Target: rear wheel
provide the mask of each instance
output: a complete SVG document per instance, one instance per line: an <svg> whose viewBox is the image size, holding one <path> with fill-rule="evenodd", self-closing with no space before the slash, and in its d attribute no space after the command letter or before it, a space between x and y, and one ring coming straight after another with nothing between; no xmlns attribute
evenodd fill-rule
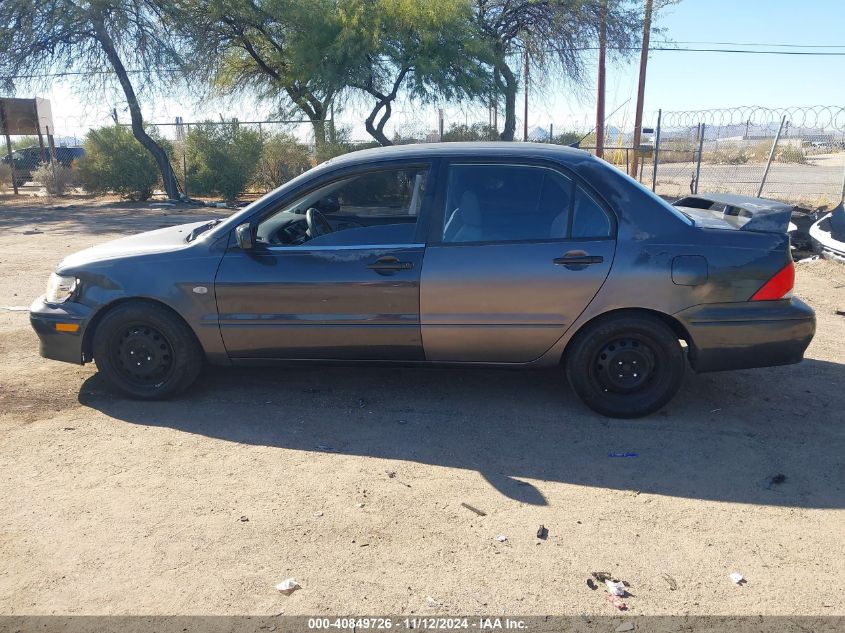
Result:
<svg viewBox="0 0 845 633"><path fill-rule="evenodd" d="M660 319L644 314L622 314L602 318L588 325L576 335L567 351L566 370L571 388L585 404L597 412L611 417L630 418L645 416L658 410L671 400L680 387L686 362L677 335Z"/></svg>
<svg viewBox="0 0 845 633"><path fill-rule="evenodd" d="M112 387L126 395L139 399L163 399L178 394L195 381L202 367L202 351L192 332L183 321L161 305L138 301L131 301L117 306L108 312L99 323L94 334L93 355L99 372Z"/></svg>

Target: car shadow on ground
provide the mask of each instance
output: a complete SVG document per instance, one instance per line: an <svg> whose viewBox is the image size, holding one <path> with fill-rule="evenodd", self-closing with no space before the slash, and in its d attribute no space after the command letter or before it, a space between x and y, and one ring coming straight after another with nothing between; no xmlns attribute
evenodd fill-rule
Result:
<svg viewBox="0 0 845 633"><path fill-rule="evenodd" d="M208 370L195 388L176 401L146 403L115 398L96 375L87 380L78 396L81 403L128 423L171 428L231 442L296 450L333 452L476 470L503 495L527 504L544 505L543 481L707 500L809 508L845 508L845 415L845 366L835 363L807 359L802 365L716 374L688 375L679 395L661 412L640 420L611 420L588 411L570 392L558 370L515 371L479 369L316 367Z"/></svg>

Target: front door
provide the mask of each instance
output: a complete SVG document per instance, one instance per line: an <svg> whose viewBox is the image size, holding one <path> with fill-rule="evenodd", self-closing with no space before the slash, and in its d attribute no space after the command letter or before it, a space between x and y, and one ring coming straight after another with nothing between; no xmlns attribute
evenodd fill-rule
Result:
<svg viewBox="0 0 845 633"><path fill-rule="evenodd" d="M419 360L423 358L419 317L419 282L425 244L417 235L419 218L427 202L427 165L371 171L325 183L267 214L256 222L254 248L243 251L233 241L221 262L215 285L219 322L225 347L232 359L312 359Z"/></svg>
<svg viewBox="0 0 845 633"><path fill-rule="evenodd" d="M426 250L421 283L421 320L426 360L511 363L525 363L536 359L552 347L596 295L608 275L615 252L615 219L596 194L572 175L542 164L502 164L454 163L449 166L441 219L434 224L434 237Z"/></svg>

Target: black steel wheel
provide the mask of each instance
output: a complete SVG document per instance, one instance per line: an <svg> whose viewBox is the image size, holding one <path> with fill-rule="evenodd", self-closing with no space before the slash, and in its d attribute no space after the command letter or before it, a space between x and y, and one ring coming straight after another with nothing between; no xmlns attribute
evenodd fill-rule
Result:
<svg viewBox="0 0 845 633"><path fill-rule="evenodd" d="M154 387L167 381L174 368L173 349L168 339L155 328L142 322L132 324L122 330L118 329L110 345L114 366L124 379L141 387Z"/></svg>
<svg viewBox="0 0 845 633"><path fill-rule="evenodd" d="M202 351L192 331L176 314L163 306L151 302L131 301L116 306L107 312L96 326L93 342L94 359L100 373L113 388L131 397L142 399L160 399L172 396L187 388L197 377L203 365Z"/></svg>
<svg viewBox="0 0 845 633"><path fill-rule="evenodd" d="M677 336L661 319L644 313L621 313L600 318L584 327L573 339L567 349L565 362L568 379L573 390L585 404L594 410L610 417L631 418L647 415L661 408L675 395L682 381L685 364L684 355Z"/></svg>

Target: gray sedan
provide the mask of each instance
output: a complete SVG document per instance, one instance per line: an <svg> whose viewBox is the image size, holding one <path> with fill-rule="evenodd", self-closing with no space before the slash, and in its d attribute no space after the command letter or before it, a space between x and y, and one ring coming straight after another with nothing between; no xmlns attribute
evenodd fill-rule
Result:
<svg viewBox="0 0 845 633"><path fill-rule="evenodd" d="M76 363L95 361L99 372L117 391L139 399L172 397L194 383L204 364L246 365L296 361L463 364L511 367L562 367L574 392L591 408L608 416L633 417L649 414L666 404L678 390L687 362L698 372L799 363L815 331L814 311L792 295L794 272L787 232L789 208L760 200L691 198L679 207L671 206L616 169L580 150L527 143L444 144L366 150L331 160L298 177L225 220L183 225L116 240L66 257L50 278L46 294L31 307L31 320L46 358Z"/></svg>

